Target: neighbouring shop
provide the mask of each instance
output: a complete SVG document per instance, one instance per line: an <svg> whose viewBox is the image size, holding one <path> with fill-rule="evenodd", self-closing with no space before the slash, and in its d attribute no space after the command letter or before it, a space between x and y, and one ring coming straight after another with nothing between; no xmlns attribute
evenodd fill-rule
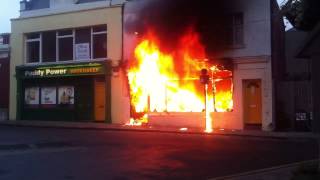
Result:
<svg viewBox="0 0 320 180"><path fill-rule="evenodd" d="M44 120L67 121L83 121L106 122L111 123L111 76L110 72L111 66L108 60L103 62L81 63L73 64L42 66L18 66L16 69L18 87L17 92L17 104L18 108L17 115L17 119L24 120Z"/></svg>

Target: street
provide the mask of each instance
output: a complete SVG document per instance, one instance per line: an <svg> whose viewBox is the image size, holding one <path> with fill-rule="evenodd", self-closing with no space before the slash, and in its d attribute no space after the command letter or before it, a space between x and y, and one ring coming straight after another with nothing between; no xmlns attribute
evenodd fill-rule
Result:
<svg viewBox="0 0 320 180"><path fill-rule="evenodd" d="M74 179L78 180L87 179L98 180L109 179L206 179L223 176L301 161L314 159L318 157L318 148L316 142L310 139L282 139L243 137L216 135L203 135L153 132L111 131L42 128L0 126L0 180L47 180Z"/></svg>

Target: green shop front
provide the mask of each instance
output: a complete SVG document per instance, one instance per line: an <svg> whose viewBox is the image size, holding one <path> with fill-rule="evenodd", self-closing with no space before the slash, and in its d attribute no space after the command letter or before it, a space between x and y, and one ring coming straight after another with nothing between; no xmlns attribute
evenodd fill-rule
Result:
<svg viewBox="0 0 320 180"><path fill-rule="evenodd" d="M35 66L20 66L16 67L17 88L17 120L38 120L61 121L81 121L104 122L111 123L111 67L108 61L101 62L83 63L59 65Z"/></svg>

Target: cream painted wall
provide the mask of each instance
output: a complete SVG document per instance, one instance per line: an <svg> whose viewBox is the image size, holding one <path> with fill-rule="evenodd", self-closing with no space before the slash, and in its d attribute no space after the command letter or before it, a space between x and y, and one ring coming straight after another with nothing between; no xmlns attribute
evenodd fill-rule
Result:
<svg viewBox="0 0 320 180"><path fill-rule="evenodd" d="M262 93L262 129L266 131L270 131L272 126L270 126L273 121L273 111L272 107L273 101L272 95L273 97L271 70L271 56L262 56L260 57L244 57L240 58L235 61L234 78L234 108L233 112L221 113L212 113L213 124L214 128L237 129L244 129L243 108L243 80L252 79L261 79Z"/></svg>
<svg viewBox="0 0 320 180"><path fill-rule="evenodd" d="M118 64L122 57L122 6L114 6L112 7L87 10L67 13L52 15L29 18L23 18L13 19L12 22L11 47L12 45L11 53L10 76L10 111L9 116L10 120L16 120L17 102L17 85L15 75L15 67L24 64L24 33L54 30L87 26L91 26L99 24L107 24L108 28L107 45L108 43L108 58L112 60L112 64ZM112 122L121 122L124 114L122 108L120 106L122 99L117 97L117 93L123 91L121 83L118 77L112 77Z"/></svg>

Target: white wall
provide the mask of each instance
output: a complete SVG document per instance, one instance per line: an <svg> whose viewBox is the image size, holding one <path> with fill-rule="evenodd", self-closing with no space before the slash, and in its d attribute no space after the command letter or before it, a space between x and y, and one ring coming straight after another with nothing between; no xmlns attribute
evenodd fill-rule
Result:
<svg viewBox="0 0 320 180"><path fill-rule="evenodd" d="M271 32L270 13L271 15L270 8L270 0L231 0L230 4L231 3L235 3L237 8L232 10L232 12L243 12L244 18L244 48L232 49L229 50L222 56L233 57L252 56L271 55Z"/></svg>

